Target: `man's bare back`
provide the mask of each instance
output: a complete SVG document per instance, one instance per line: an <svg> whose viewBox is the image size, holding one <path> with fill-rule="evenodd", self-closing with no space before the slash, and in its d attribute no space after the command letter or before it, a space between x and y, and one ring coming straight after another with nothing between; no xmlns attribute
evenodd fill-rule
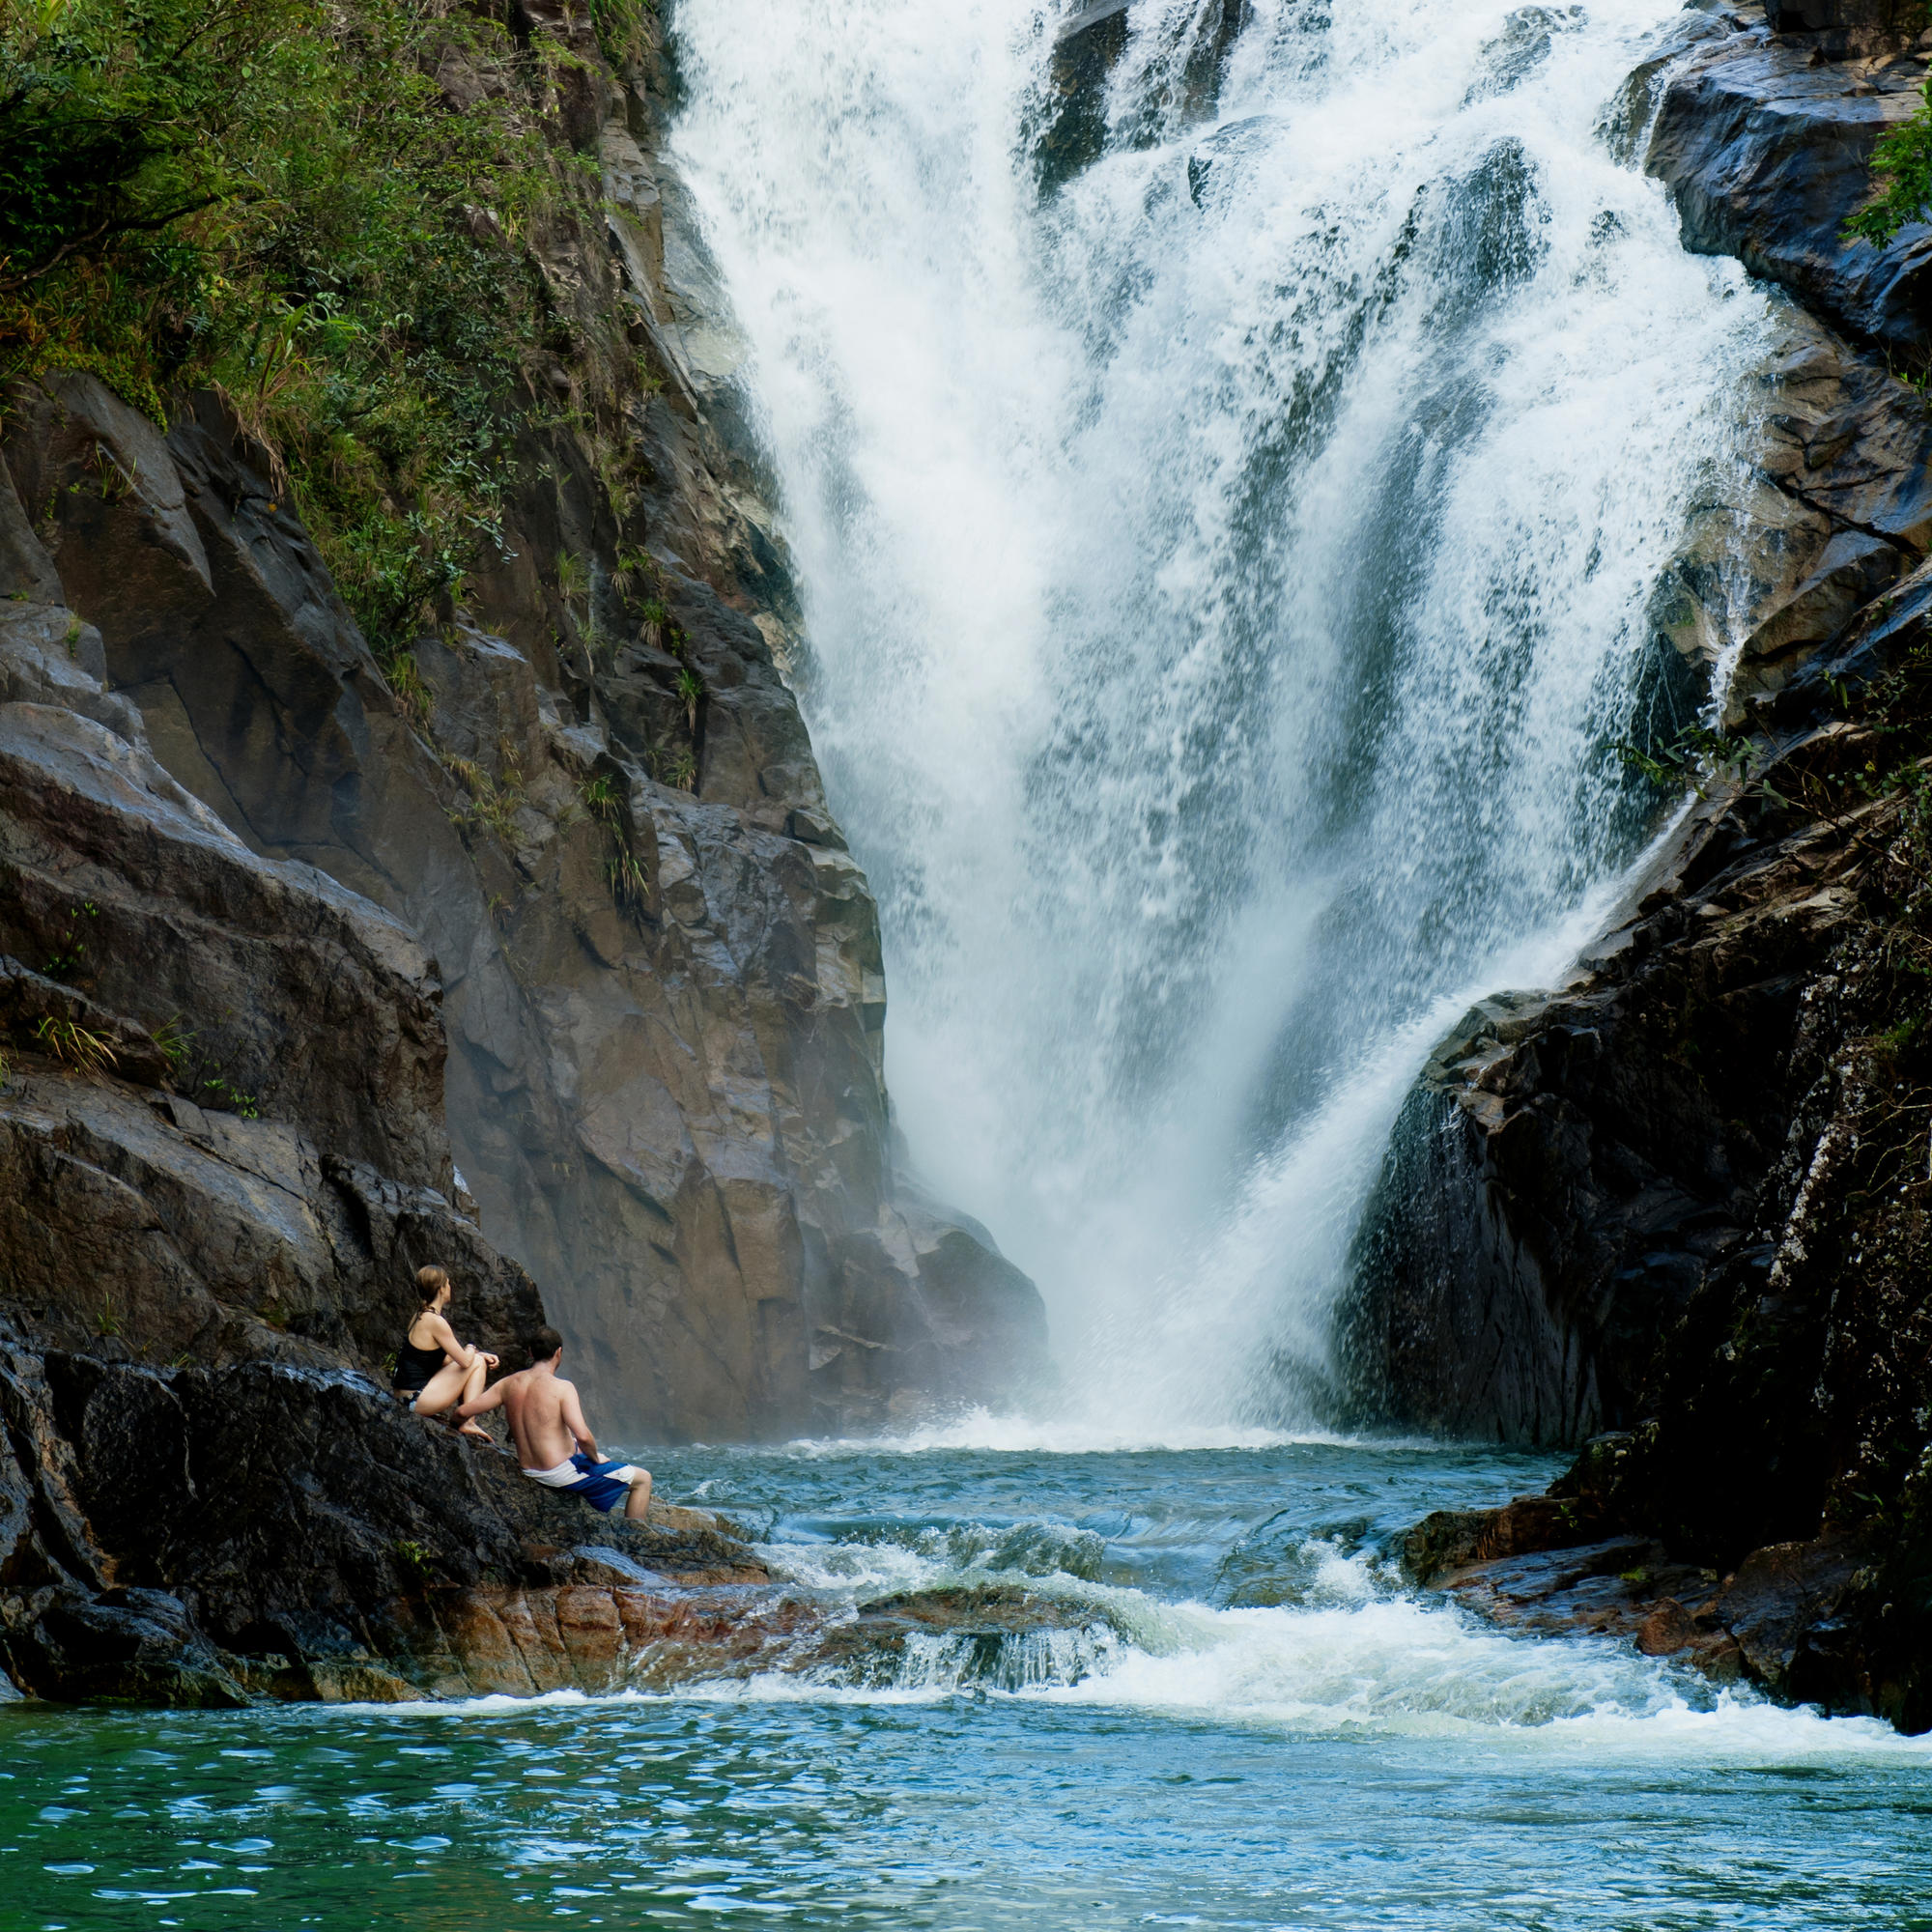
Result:
<svg viewBox="0 0 1932 1932"><path fill-rule="evenodd" d="M525 1474L543 1485L574 1492L607 1512L622 1497L627 1518L641 1520L648 1509L652 1484L649 1472L634 1465L603 1463L574 1385L556 1373L562 1346L554 1331L544 1330L534 1346L551 1345L552 1352L526 1369L504 1378L458 1411L466 1419L499 1406L504 1408Z"/></svg>
<svg viewBox="0 0 1932 1932"><path fill-rule="evenodd" d="M497 1385L523 1465L529 1469L547 1469L566 1460L581 1447L595 1460L599 1460L595 1439L583 1417L576 1386L558 1375L547 1364L540 1364L505 1378Z"/></svg>

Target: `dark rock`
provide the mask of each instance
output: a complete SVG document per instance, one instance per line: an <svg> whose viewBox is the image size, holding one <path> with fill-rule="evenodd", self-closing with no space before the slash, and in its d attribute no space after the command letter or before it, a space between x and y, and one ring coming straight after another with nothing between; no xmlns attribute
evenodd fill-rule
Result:
<svg viewBox="0 0 1932 1932"><path fill-rule="evenodd" d="M171 1021L192 1045L202 1094L244 1094L261 1114L302 1119L328 1148L423 1184L449 1181L439 1118L443 1045L435 1009L440 993L431 962L407 929L315 870L258 860L140 750L105 727L66 709L20 703L0 706L0 862L10 888L0 903L0 951L58 973L101 1004L156 1033ZM353 1058L337 1051L344 1036L359 1042Z"/></svg>
<svg viewBox="0 0 1932 1932"><path fill-rule="evenodd" d="M1453 1533L1445 1534L1442 1513L1408 1531L1404 1552L1422 1552L1428 1568L1409 1562L1411 1574L1502 1627L1544 1634L1584 1634L1629 1640L1646 1656L1678 1658L1719 1683L1746 1677L1776 1695L1859 1711L1886 1707L1874 1694L1868 1662L1836 1614L1857 1585L1860 1552L1841 1540L1785 1544L1753 1550L1728 1578L1701 1565L1673 1560L1662 1543L1643 1534L1618 1534L1580 1543L1575 1534L1577 1505L1553 1512L1554 1497L1520 1499L1500 1510L1458 1513Z"/></svg>
<svg viewBox="0 0 1932 1932"><path fill-rule="evenodd" d="M1788 1685L1793 1681L1801 1654L1811 1648L1815 1634L1833 1617L1860 1564L1860 1551L1837 1539L1817 1542L1781 1544L1753 1550L1726 1581L1717 1605L1717 1615L1737 1641L1752 1675L1767 1683Z"/></svg>
<svg viewBox="0 0 1932 1932"><path fill-rule="evenodd" d="M1446 1574L1527 1552L1558 1549L1590 1543L1601 1525L1595 1513L1565 1499L1547 1495L1520 1497L1498 1509L1435 1512L1406 1533L1397 1549L1405 1572L1416 1582L1428 1586Z"/></svg>
<svg viewBox="0 0 1932 1932"><path fill-rule="evenodd" d="M1925 649L1932 611L1932 565L1921 564L1858 615L1783 688L1761 713L1771 726L1801 727L1833 716L1852 693L1861 693Z"/></svg>
<svg viewBox="0 0 1932 1932"><path fill-rule="evenodd" d="M238 1708L249 1701L243 1690L193 1624L179 1599L154 1590L118 1588L91 1600L77 1596L58 1597L23 1631L11 1637L7 1652L15 1674L29 1690L69 1702L126 1702L199 1708Z"/></svg>
<svg viewBox="0 0 1932 1932"><path fill-rule="evenodd" d="M1149 64L1157 72L1122 127L1110 130L1106 114L1114 71L1131 44L1130 0L1093 0L1057 23L1050 71L1051 94L1042 107L1033 138L1034 167L1042 192L1051 192L1100 156L1111 139L1129 147L1150 144L1176 123L1210 116L1228 56L1250 13L1248 0L1217 0L1182 24L1189 40L1178 62L1175 46L1163 46Z"/></svg>
<svg viewBox="0 0 1932 1932"><path fill-rule="evenodd" d="M1773 34L1802 36L1862 33L1908 38L1923 26L1922 11L1908 0L1765 0L1764 13Z"/></svg>
<svg viewBox="0 0 1932 1932"><path fill-rule="evenodd" d="M65 601L57 570L34 532L6 466L0 463L0 598L44 605L59 605Z"/></svg>
<svg viewBox="0 0 1932 1932"><path fill-rule="evenodd" d="M1845 879L1860 859L1852 823L1757 839L1748 828L1762 809L1738 798L1715 798L1693 815L1666 878L1653 881L1627 924L1599 946L1597 963L1559 994L1509 997L1502 1018L1477 1009L1437 1052L1398 1126L1362 1255L1375 1287L1355 1316L1354 1343L1366 1387L1392 1390L1399 1413L1445 1429L1519 1441L1568 1443L1631 1422L1655 1351L1717 1263L1749 1268L1753 1233L1773 1210L1763 1192L1828 1048L1815 997L1853 903ZM1793 772L1827 772L1852 753L1831 734L1790 748Z"/></svg>
<svg viewBox="0 0 1932 1932"><path fill-rule="evenodd" d="M1671 188L1682 215L1685 245L1694 252L1736 255L1752 272L1780 283L1814 312L1861 336L1917 355L1932 347L1925 271L1932 255L1932 228L1911 224L1884 248L1845 238L1841 225L1871 197L1870 157L1879 140L1918 109L1923 66L1904 59L1877 68L1815 62L1816 45L1773 42L1746 33L1701 47L1669 75L1652 133L1645 166ZM1885 1L1847 8L1804 0L1782 16L1889 14Z"/></svg>
<svg viewBox="0 0 1932 1932"><path fill-rule="evenodd" d="M575 1499L527 1482L505 1455L417 1418L357 1373L251 1362L220 1370L156 1370L94 1354L36 1354L14 1347L0 1358L0 1662L23 1689L53 1699L234 1705L255 1696L370 1700L425 1694L416 1608L428 1596L507 1589L541 1606L592 1581L682 1588L763 1582L765 1570L715 1517L656 1506L642 1524L595 1515Z"/></svg>

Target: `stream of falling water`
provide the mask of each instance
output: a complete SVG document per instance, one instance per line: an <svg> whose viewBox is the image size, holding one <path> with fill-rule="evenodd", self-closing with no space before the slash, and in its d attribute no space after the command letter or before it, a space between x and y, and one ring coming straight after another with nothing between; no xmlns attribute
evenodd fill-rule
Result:
<svg viewBox="0 0 1932 1932"><path fill-rule="evenodd" d="M1073 1398L1118 1422L1280 1423L1321 1410L1331 1313L1391 1121L1431 1042L1470 1000L1499 986L1548 984L1607 905L1647 831L1615 749L1659 696L1646 597L1699 502L1723 494L1747 432L1744 399L1767 318L1735 265L1688 258L1663 191L1634 168L1624 82L1677 12L1677 0L1514 8L1505 0L1251 0L1209 107L1181 82L1187 57L1223 18L1221 0L1137 0L1105 93L1105 151L1065 180L1041 167L1062 14L1032 0L795 0L776 33L767 0L682 0L673 24L684 95L672 146L748 346L745 391L776 474L810 635L800 688L834 803L880 898L892 992L888 1078L915 1160L940 1192L981 1216L1044 1291Z"/></svg>

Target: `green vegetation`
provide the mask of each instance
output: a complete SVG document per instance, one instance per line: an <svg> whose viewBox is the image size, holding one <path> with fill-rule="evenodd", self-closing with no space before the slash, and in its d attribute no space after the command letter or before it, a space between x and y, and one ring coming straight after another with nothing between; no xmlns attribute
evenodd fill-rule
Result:
<svg viewBox="0 0 1932 1932"><path fill-rule="evenodd" d="M704 687L701 677L688 664L681 667L674 680L674 690L685 705L689 726L695 735L696 728L698 708L704 695Z"/></svg>
<svg viewBox="0 0 1932 1932"><path fill-rule="evenodd" d="M418 732L427 736L434 706L434 691L420 673L413 651L391 652L386 661L385 669L390 689L412 725Z"/></svg>
<svg viewBox="0 0 1932 1932"><path fill-rule="evenodd" d="M1623 761L1666 791L1679 792L1688 787L1704 799L1713 783L1727 782L1781 805L1788 803L1762 775L1752 777L1751 765L1766 754L1763 745L1748 736L1727 734L1696 723L1684 726L1671 741L1649 752L1629 741L1616 747Z"/></svg>
<svg viewBox="0 0 1932 1932"><path fill-rule="evenodd" d="M393 1552L404 1569L419 1583L428 1581L435 1575L435 1561L430 1551L420 1542L410 1539L400 1539L392 1544Z"/></svg>
<svg viewBox="0 0 1932 1932"><path fill-rule="evenodd" d="M617 827L625 804L615 780L607 774L599 774L584 782L581 788L581 795L586 809L592 816L608 827Z"/></svg>
<svg viewBox="0 0 1932 1932"><path fill-rule="evenodd" d="M1881 247L1889 242L1903 227L1932 215L1932 82L1922 92L1925 104L1878 142L1871 163L1876 192L1873 199L1844 222L1844 234ZM1932 9L1923 9L1921 14L1932 18Z"/></svg>
<svg viewBox="0 0 1932 1932"><path fill-rule="evenodd" d="M619 548L613 581L619 596L627 601L634 598L642 584L656 584L661 577L660 567L648 553L639 548ZM661 604L647 604L641 613L646 621L660 624L665 612Z"/></svg>
<svg viewBox="0 0 1932 1932"><path fill-rule="evenodd" d="M79 1025L71 1018L46 1016L35 1024L34 1036L49 1055L84 1073L98 1073L117 1064L118 1057L111 1042L106 1037Z"/></svg>
<svg viewBox="0 0 1932 1932"><path fill-rule="evenodd" d="M595 201L595 171L544 133L561 73L577 58L552 38L520 46L501 26L454 0L12 0L0 13L0 379L87 369L159 421L175 390L213 385L260 440L415 723L427 719L427 693L406 651L425 620L459 593L464 572L500 534L502 491L511 474L511 413L532 354L569 352L572 329L529 243L535 230ZM597 20L610 44L641 46L644 17L636 0L598 0ZM438 73L467 77L446 93Z"/></svg>
<svg viewBox="0 0 1932 1932"><path fill-rule="evenodd" d="M581 796L590 817L601 828L605 842L604 877L616 906L636 918L645 917L649 903L649 881L631 844L628 821L629 799L627 786L609 773L599 773L582 784Z"/></svg>
<svg viewBox="0 0 1932 1932"><path fill-rule="evenodd" d="M448 815L456 824L479 823L506 844L514 844L515 818L525 802L525 787L521 767L508 747L498 746L502 774L499 781L474 761L454 756L444 760L445 768L464 784L470 796L467 806L448 810Z"/></svg>
<svg viewBox="0 0 1932 1932"><path fill-rule="evenodd" d="M617 906L635 916L642 914L648 905L649 894L648 880L641 866L628 845L619 840L613 840L611 849L607 856L605 870L606 882Z"/></svg>
<svg viewBox="0 0 1932 1932"><path fill-rule="evenodd" d="M81 971L87 949L80 921L99 918L99 906L91 900L81 902L74 912L55 951L48 958L43 968L44 976L57 980L69 980Z"/></svg>

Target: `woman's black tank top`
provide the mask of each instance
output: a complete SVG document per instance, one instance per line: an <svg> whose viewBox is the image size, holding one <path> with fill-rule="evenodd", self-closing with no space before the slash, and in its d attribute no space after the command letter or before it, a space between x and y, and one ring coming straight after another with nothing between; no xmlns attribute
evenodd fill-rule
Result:
<svg viewBox="0 0 1932 1932"><path fill-rule="evenodd" d="M397 1391L418 1393L444 1364L444 1351L440 1348L426 1350L415 1347L406 1332L405 1341L398 1353L393 1384Z"/></svg>

